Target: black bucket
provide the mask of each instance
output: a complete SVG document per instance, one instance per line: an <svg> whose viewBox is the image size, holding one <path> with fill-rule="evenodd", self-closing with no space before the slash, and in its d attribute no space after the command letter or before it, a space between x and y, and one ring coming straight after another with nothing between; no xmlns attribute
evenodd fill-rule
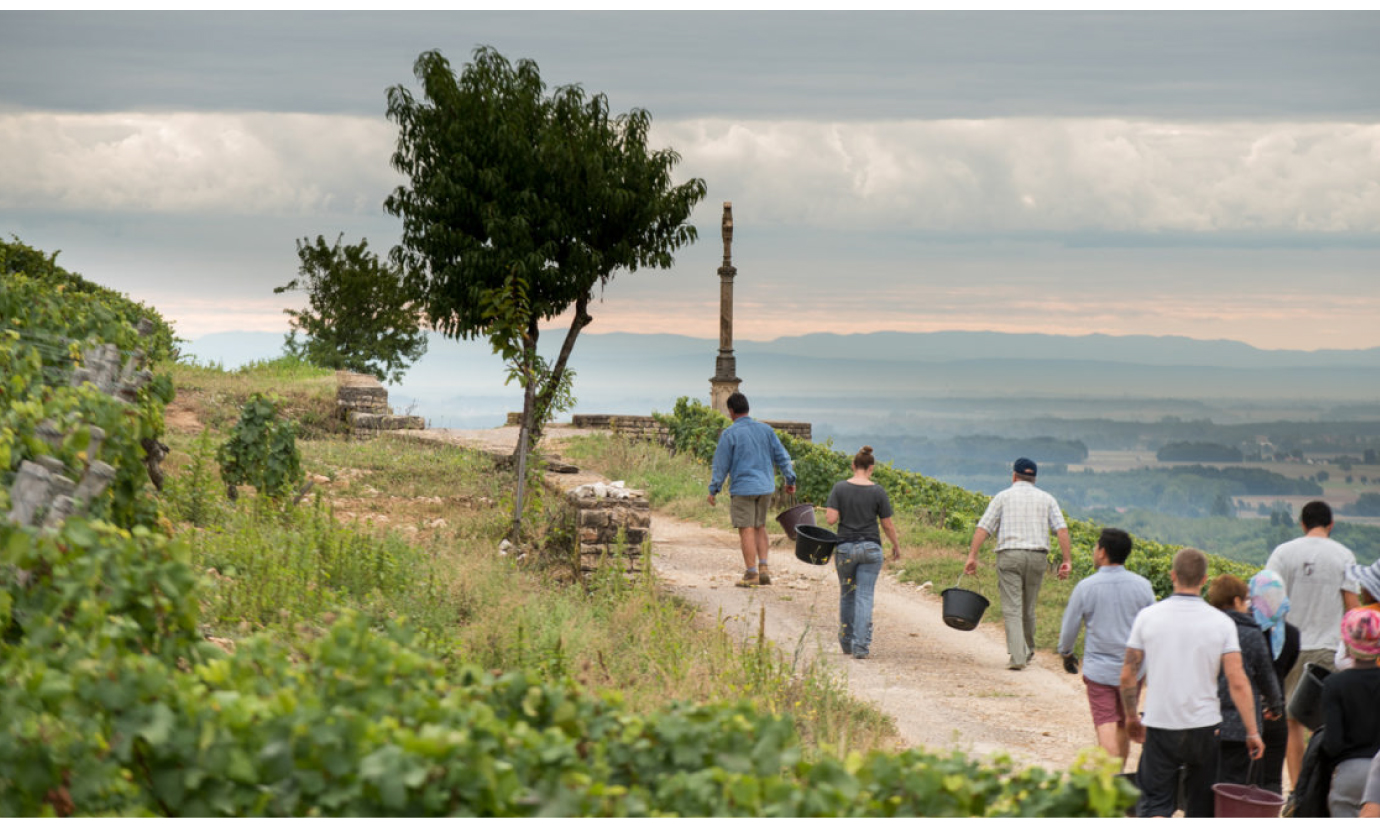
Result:
<svg viewBox="0 0 1380 824"><path fill-rule="evenodd" d="M1308 662L1288 701L1287 710L1288 716L1297 720L1311 731L1315 731L1324 722L1321 700L1324 679L1330 674L1330 670L1315 663Z"/></svg>
<svg viewBox="0 0 1380 824"><path fill-rule="evenodd" d="M815 525L814 507L810 504L799 504L784 511L775 518L789 539L795 540L797 536L796 528L801 525Z"/></svg>
<svg viewBox="0 0 1380 824"><path fill-rule="evenodd" d="M977 627L983 614L990 603L988 599L975 592L955 587L946 589L941 593L943 604L943 621L950 627L964 631L971 631Z"/></svg>
<svg viewBox="0 0 1380 824"><path fill-rule="evenodd" d="M828 563L836 546L841 540L837 534L829 530L810 524L798 524L796 528L796 556L799 560L816 565L823 565Z"/></svg>

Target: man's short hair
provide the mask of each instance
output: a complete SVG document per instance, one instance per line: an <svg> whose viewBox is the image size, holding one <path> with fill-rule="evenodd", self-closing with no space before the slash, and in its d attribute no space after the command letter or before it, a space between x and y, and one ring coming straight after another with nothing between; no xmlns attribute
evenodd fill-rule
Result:
<svg viewBox="0 0 1380 824"><path fill-rule="evenodd" d="M1228 574L1220 574L1213 579L1208 588L1207 601L1215 608L1225 611L1233 610L1237 598L1245 599L1249 598L1249 586L1238 577Z"/></svg>
<svg viewBox="0 0 1380 824"><path fill-rule="evenodd" d="M1194 548L1182 548L1175 554L1172 564L1172 570L1178 585L1186 587L1201 586L1207 575L1207 558L1203 552Z"/></svg>
<svg viewBox="0 0 1380 824"><path fill-rule="evenodd" d="M1328 504L1322 501L1312 501L1305 505L1301 511L1300 519L1305 531L1320 527L1326 527L1333 524L1333 514Z"/></svg>
<svg viewBox="0 0 1380 824"><path fill-rule="evenodd" d="M1129 534L1123 530L1115 528L1103 528L1097 543L1105 552L1109 560L1114 564L1124 564L1132 549L1132 540Z"/></svg>
<svg viewBox="0 0 1380 824"><path fill-rule="evenodd" d="M741 392L733 392L727 399L726 404L729 410L735 414L743 415L749 412L749 404L747 398Z"/></svg>

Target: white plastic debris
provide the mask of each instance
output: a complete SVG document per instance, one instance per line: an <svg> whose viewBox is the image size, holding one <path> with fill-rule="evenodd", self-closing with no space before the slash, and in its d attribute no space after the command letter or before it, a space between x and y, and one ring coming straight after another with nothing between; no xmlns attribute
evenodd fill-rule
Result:
<svg viewBox="0 0 1380 824"><path fill-rule="evenodd" d="M624 481L620 480L609 483L598 482L579 486L573 490L574 495L579 498L612 499L628 499L636 497L637 491L626 488Z"/></svg>
<svg viewBox="0 0 1380 824"><path fill-rule="evenodd" d="M499 555L506 556L513 545L508 539L503 539L499 545Z"/></svg>

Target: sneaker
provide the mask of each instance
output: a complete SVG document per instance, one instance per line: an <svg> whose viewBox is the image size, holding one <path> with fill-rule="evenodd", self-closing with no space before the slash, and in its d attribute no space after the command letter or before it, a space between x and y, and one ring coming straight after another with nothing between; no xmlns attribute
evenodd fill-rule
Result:
<svg viewBox="0 0 1380 824"><path fill-rule="evenodd" d="M759 585L765 586L771 584L771 579L768 570L765 565L759 566L758 579Z"/></svg>
<svg viewBox="0 0 1380 824"><path fill-rule="evenodd" d="M734 586L746 588L758 586L760 582L759 573L755 572L745 572L743 577Z"/></svg>

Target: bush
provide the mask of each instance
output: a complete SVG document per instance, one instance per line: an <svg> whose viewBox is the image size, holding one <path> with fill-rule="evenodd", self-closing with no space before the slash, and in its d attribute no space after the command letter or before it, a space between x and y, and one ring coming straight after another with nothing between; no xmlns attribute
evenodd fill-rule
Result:
<svg viewBox="0 0 1380 824"><path fill-rule="evenodd" d="M276 399L256 392L245 404L228 440L218 449L217 456L229 497L236 498L236 486L247 484L253 486L259 494L274 498L281 498L292 492L303 477L296 441L297 427L295 421L279 419Z"/></svg>

